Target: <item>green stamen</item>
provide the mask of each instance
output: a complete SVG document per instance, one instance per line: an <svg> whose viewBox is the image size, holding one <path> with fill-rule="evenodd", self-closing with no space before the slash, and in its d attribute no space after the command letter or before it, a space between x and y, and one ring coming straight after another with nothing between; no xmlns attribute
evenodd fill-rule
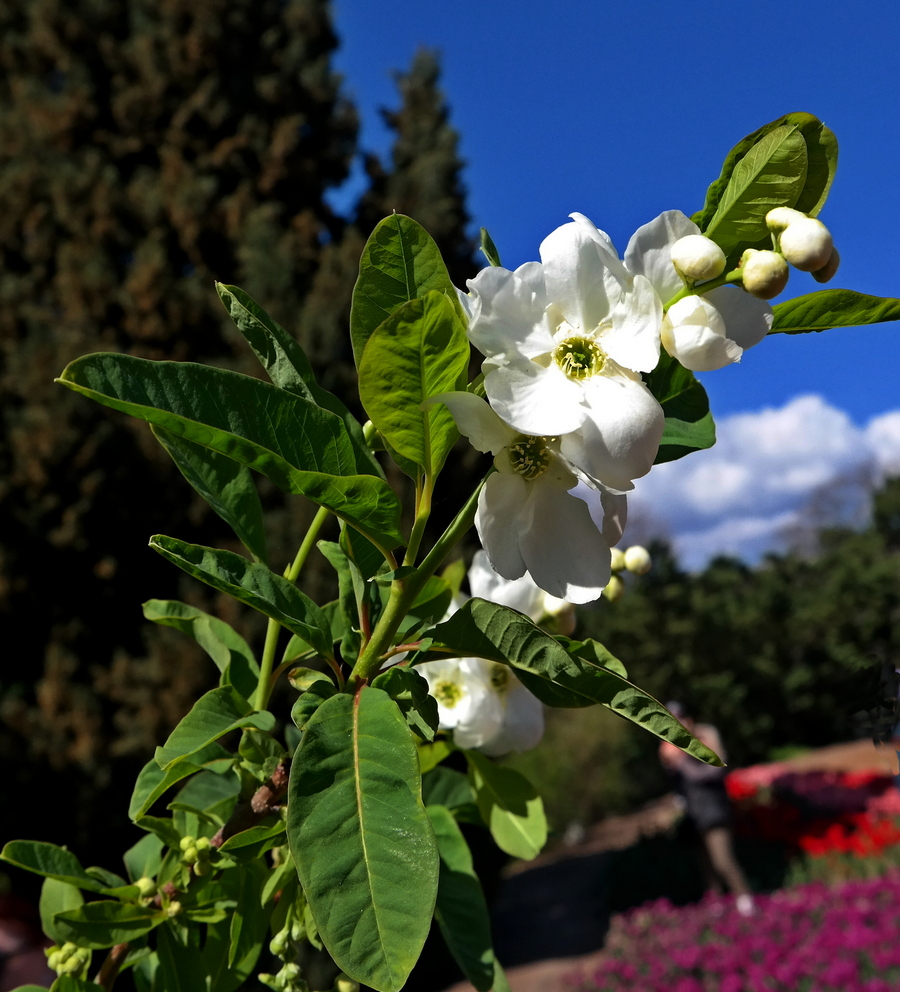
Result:
<svg viewBox="0 0 900 992"><path fill-rule="evenodd" d="M564 340L557 345L552 354L553 359L568 378L575 380L581 380L597 374L602 371L606 361L606 356L602 349L593 340L583 337L572 337Z"/></svg>
<svg viewBox="0 0 900 992"><path fill-rule="evenodd" d="M505 694L510 688L511 676L509 669L505 666L495 662L492 666L490 678L493 688L501 695Z"/></svg>
<svg viewBox="0 0 900 992"><path fill-rule="evenodd" d="M546 443L550 438L523 435L509 447L508 451L511 465L515 471L528 481L538 478L547 470L550 462L551 453Z"/></svg>
<svg viewBox="0 0 900 992"><path fill-rule="evenodd" d="M432 692L432 694L439 704L448 709L454 708L461 701L463 693L457 682L449 681L440 681Z"/></svg>

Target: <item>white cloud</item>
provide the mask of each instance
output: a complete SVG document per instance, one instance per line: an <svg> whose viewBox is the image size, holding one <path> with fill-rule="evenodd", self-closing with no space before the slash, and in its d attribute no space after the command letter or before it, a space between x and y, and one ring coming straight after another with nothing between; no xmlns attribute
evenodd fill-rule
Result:
<svg viewBox="0 0 900 992"><path fill-rule="evenodd" d="M866 484L900 471L900 410L886 412L859 428L848 415L816 395L799 396L784 406L725 417L717 423L718 442L712 449L655 467L647 478L639 480L630 499L630 513L643 537L654 528L669 536L685 567L700 568L716 554L734 554L753 562L766 552L784 548L785 532L802 527L810 505L815 500L819 516L845 517L854 507L854 499L847 496L848 479L858 504L864 501ZM829 497L833 492L833 505L829 511Z"/></svg>

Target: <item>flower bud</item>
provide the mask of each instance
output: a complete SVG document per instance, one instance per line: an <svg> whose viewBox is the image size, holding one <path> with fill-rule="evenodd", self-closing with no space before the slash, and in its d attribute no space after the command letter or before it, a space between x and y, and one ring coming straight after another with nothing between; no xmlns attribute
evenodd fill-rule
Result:
<svg viewBox="0 0 900 992"><path fill-rule="evenodd" d="M342 973L336 978L334 988L336 992L359 992L359 984L350 978L346 974Z"/></svg>
<svg viewBox="0 0 900 992"><path fill-rule="evenodd" d="M190 847L194 847L196 843L196 838L188 835L181 838L179 845L180 849L183 853L185 851Z"/></svg>
<svg viewBox="0 0 900 992"><path fill-rule="evenodd" d="M138 879L134 884L138 888L141 898L148 898L154 896L157 890L156 882L151 878L145 876Z"/></svg>
<svg viewBox="0 0 900 992"><path fill-rule="evenodd" d="M789 225L781 234L780 243L781 252L786 260L795 267L803 271L813 272L822 269L829 263L834 246L831 234L822 222L811 218L804 218Z"/></svg>
<svg viewBox="0 0 900 992"><path fill-rule="evenodd" d="M744 289L753 296L762 299L770 299L780 293L786 285L789 274L788 266L781 255L772 251L758 251L754 249L746 249L741 258L742 277Z"/></svg>
<svg viewBox="0 0 900 992"><path fill-rule="evenodd" d="M837 272L840 262L840 257L836 248L833 248L830 259L824 267L811 273L813 277L817 282L824 283L828 282Z"/></svg>
<svg viewBox="0 0 900 992"><path fill-rule="evenodd" d="M640 575L646 574L651 569L651 558L647 550L641 546L631 546L625 552L624 556L625 562L625 566L630 572Z"/></svg>
<svg viewBox="0 0 900 992"><path fill-rule="evenodd" d="M795 209L787 207L778 207L769 211L766 215L766 223L770 231L777 234L785 230L789 225L798 221L807 219L807 215Z"/></svg>
<svg viewBox="0 0 900 992"><path fill-rule="evenodd" d="M624 553L618 548L613 548L611 551L611 571L614 573L622 571L626 568Z"/></svg>
<svg viewBox="0 0 900 992"><path fill-rule="evenodd" d="M180 901L175 900L170 902L166 908L166 913L169 918L173 918L181 914L183 907Z"/></svg>
<svg viewBox="0 0 900 992"><path fill-rule="evenodd" d="M701 235L688 235L675 242L671 248L671 260L677 271L690 281L713 279L725 270L726 257L721 248L712 240Z"/></svg>
<svg viewBox="0 0 900 992"><path fill-rule="evenodd" d="M544 592L542 604L543 614L548 621L554 632L569 637L575 629L576 621L574 606L566 600L555 597Z"/></svg>
<svg viewBox="0 0 900 992"><path fill-rule="evenodd" d="M269 950L275 957L284 958L290 945L290 931L286 926L272 938L269 945Z"/></svg>
<svg viewBox="0 0 900 992"><path fill-rule="evenodd" d="M617 575L613 575L607 585L604 589L602 595L612 602L618 601L623 596L625 589L623 581Z"/></svg>
<svg viewBox="0 0 900 992"><path fill-rule="evenodd" d="M208 852L211 850L211 840L207 837L201 837L196 840L195 845L198 853L203 851Z"/></svg>

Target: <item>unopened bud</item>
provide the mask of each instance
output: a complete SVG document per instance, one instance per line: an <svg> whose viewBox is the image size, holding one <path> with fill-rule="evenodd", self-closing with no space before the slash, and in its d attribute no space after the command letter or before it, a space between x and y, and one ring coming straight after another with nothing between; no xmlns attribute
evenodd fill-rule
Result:
<svg viewBox="0 0 900 992"><path fill-rule="evenodd" d="M336 978L334 988L336 992L358 992L360 987L358 983L350 978L346 974L342 973Z"/></svg>
<svg viewBox="0 0 900 992"><path fill-rule="evenodd" d="M620 572L626 568L625 557L624 553L618 548L613 548L611 551L611 568L612 572Z"/></svg>
<svg viewBox="0 0 900 992"><path fill-rule="evenodd" d="M798 221L807 219L807 215L795 209L787 207L778 207L769 211L766 215L765 219L769 230L776 234L785 230L789 225Z"/></svg>
<svg viewBox="0 0 900 992"><path fill-rule="evenodd" d="M201 837L196 840L195 846L198 852L209 852L211 849L211 840L207 837Z"/></svg>
<svg viewBox="0 0 900 992"><path fill-rule="evenodd" d="M283 958L290 944L290 932L288 928L284 928L275 935L270 942L269 947L270 952L276 957Z"/></svg>
<svg viewBox="0 0 900 992"><path fill-rule="evenodd" d="M640 575L646 574L651 569L651 558L648 552L644 547L635 545L628 548L624 554L625 566L630 572Z"/></svg>
<svg viewBox="0 0 900 992"><path fill-rule="evenodd" d="M141 898L148 898L156 894L157 888L156 882L151 878L145 876L138 879L134 884L138 888Z"/></svg>
<svg viewBox="0 0 900 992"><path fill-rule="evenodd" d="M795 267L802 271L814 272L823 269L830 261L833 249L832 236L824 224L814 218L805 218L789 225L782 233L780 239L780 249L785 259Z"/></svg>
<svg viewBox="0 0 900 992"><path fill-rule="evenodd" d="M747 292L760 299L770 299L783 291L789 276L788 266L781 255L772 251L758 251L754 249L746 249L741 258L741 265L743 285Z"/></svg>
<svg viewBox="0 0 900 992"><path fill-rule="evenodd" d="M571 635L576 625L575 607L569 602L544 592L543 605L544 616L550 621L555 633L567 636Z"/></svg>
<svg viewBox="0 0 900 992"><path fill-rule="evenodd" d="M166 908L166 913L169 918L173 918L181 914L183 909L182 904L176 900L170 902Z"/></svg>
<svg viewBox="0 0 900 992"><path fill-rule="evenodd" d="M707 280L719 276L725 269L726 257L722 249L712 240L701 235L688 235L675 242L671 248L671 260L677 270L689 281Z"/></svg>
<svg viewBox="0 0 900 992"><path fill-rule="evenodd" d="M207 858L199 858L193 865L193 871L196 876L201 877L208 875L214 870L214 867Z"/></svg>
<svg viewBox="0 0 900 992"><path fill-rule="evenodd" d="M833 248L830 259L824 267L811 273L816 282L825 283L831 280L838 270L840 262L840 257L836 248Z"/></svg>
<svg viewBox="0 0 900 992"><path fill-rule="evenodd" d="M613 575L604 589L602 595L612 602L618 601L623 596L625 589L623 581L617 575Z"/></svg>
<svg viewBox="0 0 900 992"><path fill-rule="evenodd" d="M196 843L196 838L188 835L181 838L179 844L180 850L184 852L190 847L194 847Z"/></svg>

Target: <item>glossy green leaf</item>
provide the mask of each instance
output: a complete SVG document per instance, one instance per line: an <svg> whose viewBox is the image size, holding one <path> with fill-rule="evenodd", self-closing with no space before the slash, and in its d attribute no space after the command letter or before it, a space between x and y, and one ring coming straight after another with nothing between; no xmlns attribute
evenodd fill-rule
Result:
<svg viewBox="0 0 900 992"><path fill-rule="evenodd" d="M319 541L316 546L336 571L338 580L338 599L342 632L340 648L342 658L351 664L358 655L361 643L360 624L357 601L365 595L364 583L357 567L349 558L337 542Z"/></svg>
<svg viewBox="0 0 900 992"><path fill-rule="evenodd" d="M423 297L432 289L447 296L463 318L463 313L439 249L433 239L417 222L402 214L392 214L378 224L366 244L360 262L360 273L353 292L350 321L350 328L354 359L359 367L368 339L378 326L405 302Z"/></svg>
<svg viewBox="0 0 900 992"><path fill-rule="evenodd" d="M663 409L665 416L665 428L655 462L657 464L677 459L693 451L712 447L716 438L714 421L710 412L708 397L704 388L694 375L662 350L657 367L645 377L646 384Z"/></svg>
<svg viewBox="0 0 900 992"><path fill-rule="evenodd" d="M162 859L162 853L164 845L160 838L151 833L147 833L123 854L123 860L130 879L134 881L144 877L154 877L159 870Z"/></svg>
<svg viewBox="0 0 900 992"><path fill-rule="evenodd" d="M383 690L396 702L408 724L423 740L432 741L439 726L439 718L436 700L430 695L427 681L413 669L394 666L378 675L371 683L372 687Z"/></svg>
<svg viewBox="0 0 900 992"><path fill-rule="evenodd" d="M488 758L475 751L466 751L470 781L479 811L494 840L502 850L514 857L530 861L542 850L547 838L547 823L542 800L534 788L523 775L511 768L495 764Z"/></svg>
<svg viewBox="0 0 900 992"><path fill-rule="evenodd" d="M207 970L198 945L199 928L183 928L175 921L170 921L158 929L156 936L159 960L159 971L154 988L156 992L204 992L208 989ZM214 935L213 943L221 956L227 954L227 948L223 947L221 941L215 941L215 935L218 928L213 926L208 928ZM192 936L196 942L190 944Z"/></svg>
<svg viewBox="0 0 900 992"><path fill-rule="evenodd" d="M55 917L55 925L66 940L91 949L102 949L130 941L149 932L167 919L165 911L154 908L127 904L116 901L97 901L84 904L80 908L59 913Z"/></svg>
<svg viewBox="0 0 900 992"><path fill-rule="evenodd" d="M444 760L455 750L454 746L446 740L439 739L431 743L419 743L417 749L420 771L423 775L439 765Z"/></svg>
<svg viewBox="0 0 900 992"><path fill-rule="evenodd" d="M775 305L773 325L769 333L783 333L794 334L820 331L832 328L869 325L889 321L900 320L900 299L878 297L843 289L827 289L802 296Z"/></svg>
<svg viewBox="0 0 900 992"><path fill-rule="evenodd" d="M480 227L480 249L491 267L500 267L501 263L499 253L494 242L486 228Z"/></svg>
<svg viewBox="0 0 900 992"><path fill-rule="evenodd" d="M104 992L103 988L99 985L91 981L74 977L70 975L60 975L53 983L50 988L50 992ZM19 992L19 990L14 990L14 992Z"/></svg>
<svg viewBox="0 0 900 992"><path fill-rule="evenodd" d="M340 417L310 401L262 381L222 369L190 363L156 362L119 354L93 354L73 361L63 372L58 382L104 405L129 414L227 456L268 477L286 492L304 495L355 526L379 544L393 547L403 542L399 530L399 501L384 479L375 475L370 454L353 441Z"/></svg>
<svg viewBox="0 0 900 992"><path fill-rule="evenodd" d="M223 675L223 684L232 684L245 697L250 698L255 690L259 674L259 666L247 642L229 624L194 607L176 600L158 600L152 599L143 604L144 618L162 625L172 627L193 638L207 653Z"/></svg>
<svg viewBox="0 0 900 992"><path fill-rule="evenodd" d="M158 426L151 426L152 433L167 451L187 481L231 528L244 545L256 559L263 562L267 560L266 542L262 508L252 474L248 468L229 457Z"/></svg>
<svg viewBox="0 0 900 992"><path fill-rule="evenodd" d="M302 732L313 715L323 702L337 694L338 690L330 680L319 680L314 683L300 695L293 705L291 711L291 718L298 730Z"/></svg>
<svg viewBox="0 0 900 992"><path fill-rule="evenodd" d="M327 618L318 606L287 579L259 563L249 561L240 555L223 550L190 544L162 535L156 535L150 538L150 546L168 560L192 576L225 593L279 622L323 655L330 656L332 652L331 630Z"/></svg>
<svg viewBox="0 0 900 992"><path fill-rule="evenodd" d="M364 686L353 696L341 693L323 702L308 723L292 765L288 807L288 837L301 882L321 938L333 959L350 977L381 992L401 990L427 938L437 890L438 862L435 838L422 802L418 762L412 738L397 705L383 691Z"/></svg>
<svg viewBox="0 0 900 992"><path fill-rule="evenodd" d="M729 256L741 245L754 244L767 236L765 214L776 206L793 206L804 187L807 170L806 143L801 132L795 126L782 125L773 129L760 138L736 164L720 199L716 211L702 233L715 240Z"/></svg>
<svg viewBox="0 0 900 992"><path fill-rule="evenodd" d="M448 809L439 805L427 806L435 834L441 862L435 916L448 947L467 978L479 992L490 992L493 985L495 961L487 903L473 865L471 853L459 827Z"/></svg>
<svg viewBox="0 0 900 992"><path fill-rule="evenodd" d="M533 679L527 683L536 696L551 705L570 706L579 699L600 704L657 736L672 743L698 759L717 765L723 763L708 747L696 738L653 697L616 672L599 664L591 658L567 652L562 645L521 614L500 605L473 597L452 617L428 633L434 640L432 646L458 657L476 656L509 664L517 670L537 677L547 684L548 696L541 695Z"/></svg>
<svg viewBox="0 0 900 992"><path fill-rule="evenodd" d="M468 366L469 348L464 322L450 298L433 290L421 299L411 300L388 317L370 336L359 364L359 382L360 398L369 416L387 443L400 454L433 475L438 473L458 435L453 418L446 406L439 404L422 407L430 397L456 389Z"/></svg>
<svg viewBox="0 0 900 992"><path fill-rule="evenodd" d="M218 820L223 821L229 817L235 805L241 789L241 778L235 771L222 775L204 770L189 779L179 792L168 808L175 808L178 803L184 807L191 807Z"/></svg>
<svg viewBox="0 0 900 992"><path fill-rule="evenodd" d="M475 797L467 776L453 769L443 766L437 766L422 776L423 800L426 806L438 805L455 811L475 803Z"/></svg>
<svg viewBox="0 0 900 992"><path fill-rule="evenodd" d="M129 806L129 817L133 820L139 820L166 791L183 779L198 772L211 763L229 761L233 760L233 755L216 743L212 743L191 755L191 760L180 761L165 772L153 758L143 767L137 778Z"/></svg>
<svg viewBox="0 0 900 992"><path fill-rule="evenodd" d="M225 961L228 972L228 982L216 981L216 972L211 969L213 976L212 988L234 988L249 976L261 951L269 921L270 911L261 907L261 892L268 875L265 865L259 859L241 865L240 869L226 873L227 884L235 886L231 889L238 906L231 915L228 926L228 949ZM217 962L219 969L225 977L221 962Z"/></svg>
<svg viewBox="0 0 900 992"><path fill-rule="evenodd" d="M39 986L32 984L18 986L11 992L50 992L47 986Z"/></svg>
<svg viewBox="0 0 900 992"><path fill-rule="evenodd" d="M159 839L162 844L177 851L182 834L176 827L173 818L167 817L159 817L146 815L135 821L136 825Z"/></svg>
<svg viewBox="0 0 900 992"><path fill-rule="evenodd" d="M84 899L79 889L71 884L48 877L44 880L41 890L39 906L42 928L45 934L58 944L65 943L66 938L61 931L57 930L54 917L56 913L74 910L84 905Z"/></svg>
<svg viewBox="0 0 900 992"><path fill-rule="evenodd" d="M83 890L102 893L106 890L106 886L85 872L75 855L65 849L51 843L34 841L16 840L7 843L0 854L0 859L31 872L73 885Z"/></svg>
<svg viewBox="0 0 900 992"><path fill-rule="evenodd" d="M156 750L155 758L161 769L166 770L177 762L195 754L230 731L245 726L253 726L262 730L271 730L274 725L274 716L268 711L254 712L251 705L230 686L223 686L210 691L201 697L174 729L164 745Z"/></svg>

